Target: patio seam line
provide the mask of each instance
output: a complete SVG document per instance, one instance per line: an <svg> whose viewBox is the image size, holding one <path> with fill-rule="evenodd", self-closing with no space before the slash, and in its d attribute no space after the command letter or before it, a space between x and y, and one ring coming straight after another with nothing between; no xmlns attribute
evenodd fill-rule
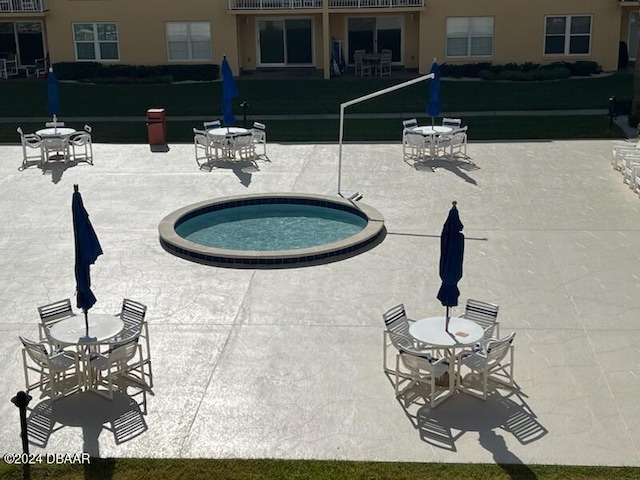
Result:
<svg viewBox="0 0 640 480"><path fill-rule="evenodd" d="M237 311L232 324L230 325L229 332L212 367L206 386L196 408L194 409L191 421L184 437L181 442L178 450L180 453L180 458L191 458L189 457L184 457L183 454L185 444L190 437L193 426L197 418L207 391L212 382L214 376L218 370L218 366L228 350L228 347L235 327L238 325L242 326L242 324L238 324L237 320L244 304L249 290L254 279L256 272L255 270L247 283L247 288L242 297L242 301L238 307Z"/></svg>

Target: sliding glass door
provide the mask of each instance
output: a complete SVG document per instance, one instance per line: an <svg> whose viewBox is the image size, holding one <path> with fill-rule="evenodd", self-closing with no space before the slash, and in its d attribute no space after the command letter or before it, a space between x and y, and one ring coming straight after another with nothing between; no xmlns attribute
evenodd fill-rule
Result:
<svg viewBox="0 0 640 480"><path fill-rule="evenodd" d="M258 49L259 55L258 66L313 66L313 25L311 19L297 18L287 18L289 19L258 20Z"/></svg>
<svg viewBox="0 0 640 480"><path fill-rule="evenodd" d="M392 62L402 62L402 19L399 17L385 17L356 17L348 18L347 22L348 38L348 53L349 63L353 63L353 52L357 50L364 50L368 53L379 53L384 49L388 49L392 51Z"/></svg>

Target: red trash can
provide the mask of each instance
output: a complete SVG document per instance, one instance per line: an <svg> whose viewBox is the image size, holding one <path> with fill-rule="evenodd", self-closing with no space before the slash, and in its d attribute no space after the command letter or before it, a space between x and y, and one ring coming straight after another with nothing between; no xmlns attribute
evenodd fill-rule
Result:
<svg viewBox="0 0 640 480"><path fill-rule="evenodd" d="M167 145L166 128L166 117L165 110L160 108L147 109L147 120L146 122L148 130L148 137L149 145Z"/></svg>

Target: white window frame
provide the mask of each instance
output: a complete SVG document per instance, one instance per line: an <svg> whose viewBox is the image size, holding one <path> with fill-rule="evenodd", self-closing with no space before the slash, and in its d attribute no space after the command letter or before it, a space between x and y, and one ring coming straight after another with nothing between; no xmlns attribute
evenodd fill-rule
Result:
<svg viewBox="0 0 640 480"><path fill-rule="evenodd" d="M309 67L315 66L315 25L314 18L310 16L295 16L275 17L271 16L269 17L257 17L255 23L256 57L256 67L284 67L286 68ZM260 21L276 21L280 20L284 22L291 19L296 20L307 20L311 22L311 63L305 64L289 64L286 62L286 58L284 63L263 63L262 61L260 49ZM285 36L285 57L286 57L286 27L283 31Z"/></svg>
<svg viewBox="0 0 640 480"><path fill-rule="evenodd" d="M495 16L487 16L452 16L446 18L445 27L445 58L467 58L469 57L474 58L482 57L480 58L490 58L494 56L495 42ZM448 20L454 18L467 20L467 34L466 32L467 46L466 53L462 55L450 55L448 52L448 44L449 38L463 38L448 34ZM492 25L492 31L491 35L471 35L470 31L470 21L474 18L478 18L491 19ZM471 42L473 38L491 38L491 52L487 54L473 54L471 51Z"/></svg>
<svg viewBox="0 0 640 480"><path fill-rule="evenodd" d="M589 14L554 15L545 15L544 20L543 43L543 55L547 57L560 56L587 56L591 55L593 32L593 15ZM572 36L583 36L587 35L582 33L578 34L571 34L571 25L573 17L589 17L590 20L588 38L589 36L589 45L587 53L570 53L570 41ZM546 30L547 28L547 18L556 18L555 17L566 18L564 37L564 48L562 53L546 53L547 36L561 36L558 34L554 34L548 35Z"/></svg>
<svg viewBox="0 0 640 480"><path fill-rule="evenodd" d="M72 22L72 35L75 59L79 62L120 62L119 28L117 22L101 22L79 21L77 22ZM117 40L114 41L110 40L98 40L98 33L97 29L98 25L106 25L104 24L115 25L116 29ZM75 25L79 25L81 24L92 25L93 29L94 39L91 41L80 40L79 42L75 37L76 36ZM100 44L102 43L115 43L117 46L117 51L118 55L116 59L101 59ZM80 43L85 44L92 43L94 47L94 59L79 59L77 45Z"/></svg>
<svg viewBox="0 0 640 480"><path fill-rule="evenodd" d="M165 22L165 30L166 52L168 62L204 62L209 61L213 58L212 37L211 30L212 32L211 22L204 20L206 21L169 21ZM187 26L187 50L188 58L180 59L174 59L170 58L170 50L169 46L170 44L168 32L168 26L171 24L179 24ZM191 35L191 26L196 23L209 24L209 58L193 58L193 51Z"/></svg>

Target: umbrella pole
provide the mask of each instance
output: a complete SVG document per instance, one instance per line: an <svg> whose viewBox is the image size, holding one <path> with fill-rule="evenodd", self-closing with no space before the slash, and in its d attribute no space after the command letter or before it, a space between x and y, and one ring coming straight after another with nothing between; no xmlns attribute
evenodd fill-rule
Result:
<svg viewBox="0 0 640 480"><path fill-rule="evenodd" d="M86 333L86 337L89 337L89 333L88 318L88 314L86 309L83 309L84 316L85 320Z"/></svg>
<svg viewBox="0 0 640 480"><path fill-rule="evenodd" d="M446 306L445 326L445 331L448 332L448 328L450 317L449 306Z"/></svg>

